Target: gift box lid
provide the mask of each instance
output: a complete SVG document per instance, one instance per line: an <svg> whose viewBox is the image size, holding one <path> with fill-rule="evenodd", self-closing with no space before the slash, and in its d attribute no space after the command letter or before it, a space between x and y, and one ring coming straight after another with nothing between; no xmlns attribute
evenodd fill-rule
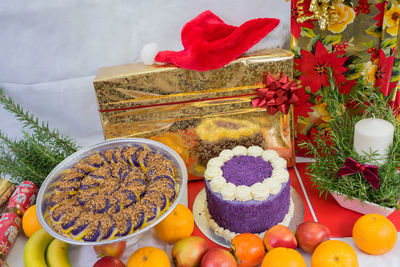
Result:
<svg viewBox="0 0 400 267"><path fill-rule="evenodd" d="M167 71L176 70L177 67L170 65L146 65L141 62L133 63L114 66L103 67L99 69L98 73L94 80L94 83L115 79L127 77L134 75ZM260 59L263 63L267 60L282 60L282 58L292 58L293 54L289 51L284 49L278 48L273 49L269 49L261 50L244 55L237 59L238 60L233 61L226 66L234 64L238 62L245 62L247 61L256 62ZM191 72L197 72L195 71L185 70Z"/></svg>
<svg viewBox="0 0 400 267"><path fill-rule="evenodd" d="M109 67L104 67L100 69L97 76L94 81L99 110L106 110L114 108L118 108L135 103L134 105L147 105L149 100L154 100L164 98L171 98L167 101L175 101L176 97L181 98L183 94L190 98L184 100L190 100L191 95L200 95L206 92L220 92L224 91L229 95L235 90L242 91L257 88L263 81L264 73L280 74L292 76L293 56L290 51L282 49L272 49L270 50L261 50L257 52L245 55L221 68L202 72L183 69L170 65L145 65L142 63L135 63ZM218 93L220 97L225 93Z"/></svg>

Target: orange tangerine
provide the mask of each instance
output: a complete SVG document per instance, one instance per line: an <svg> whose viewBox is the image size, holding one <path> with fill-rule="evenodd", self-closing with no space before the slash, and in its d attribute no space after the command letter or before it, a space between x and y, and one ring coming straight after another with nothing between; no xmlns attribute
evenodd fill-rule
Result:
<svg viewBox="0 0 400 267"><path fill-rule="evenodd" d="M27 237L31 237L36 231L42 228L37 217L36 210L36 205L32 205L34 206L29 207L25 212L22 219L22 227L24 232Z"/></svg>
<svg viewBox="0 0 400 267"><path fill-rule="evenodd" d="M173 243L183 238L191 236L194 229L194 219L193 214L190 209L185 206L179 203L174 210L162 221L154 227L156 233L159 238L164 241L169 243Z"/></svg>
<svg viewBox="0 0 400 267"><path fill-rule="evenodd" d="M377 214L368 214L359 218L354 225L352 235L355 242L358 247L363 251L370 254L375 255L379 255L384 254L390 251L394 246L398 238L398 234L396 228L391 221L384 216Z"/></svg>

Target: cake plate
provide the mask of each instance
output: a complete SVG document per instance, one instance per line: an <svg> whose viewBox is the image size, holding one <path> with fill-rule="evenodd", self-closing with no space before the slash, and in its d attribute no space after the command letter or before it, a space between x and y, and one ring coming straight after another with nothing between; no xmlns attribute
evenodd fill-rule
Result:
<svg viewBox="0 0 400 267"><path fill-rule="evenodd" d="M195 222L201 232L208 238L214 242L222 246L229 248L230 246L230 241L219 235L211 228L209 224L207 219L205 210L207 206L206 199L206 193L204 187L198 194L194 200L193 209L193 213ZM293 217L290 220L288 228L294 233L299 224L302 223L304 215L304 207L303 202L300 196L292 186L290 192L291 200L293 201L294 207Z"/></svg>

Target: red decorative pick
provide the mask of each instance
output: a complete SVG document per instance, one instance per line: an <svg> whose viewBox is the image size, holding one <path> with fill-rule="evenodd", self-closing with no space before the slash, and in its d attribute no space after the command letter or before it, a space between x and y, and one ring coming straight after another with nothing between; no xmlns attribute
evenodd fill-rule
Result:
<svg viewBox="0 0 400 267"><path fill-rule="evenodd" d="M379 188L380 179L378 175L378 167L373 165L364 165L359 163L355 160L349 157L347 157L344 163L344 166L339 169L338 173L338 177L341 177L347 175L351 175L360 172L363 178L368 181L369 184L376 190L380 189Z"/></svg>
<svg viewBox="0 0 400 267"><path fill-rule="evenodd" d="M272 115L276 113L279 109L282 113L286 114L288 113L290 104L294 104L300 99L295 95L295 91L299 89L297 83L293 81L290 81L287 75L284 76L278 80L274 79L269 73L264 79L264 83L266 84L266 87L257 89L256 90L258 97L252 101L253 107L259 107L266 108L269 114Z"/></svg>

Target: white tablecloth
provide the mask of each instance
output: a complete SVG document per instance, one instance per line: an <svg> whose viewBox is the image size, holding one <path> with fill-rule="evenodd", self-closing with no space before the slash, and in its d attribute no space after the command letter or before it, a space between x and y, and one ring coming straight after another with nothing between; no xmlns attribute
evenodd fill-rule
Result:
<svg viewBox="0 0 400 267"><path fill-rule="evenodd" d="M358 257L360 267L374 267L378 266L385 267L396 267L400 266L400 241L398 241L393 249L387 254L379 256L375 256L369 255L359 250L351 237L339 239L344 241L351 245L356 250ZM128 245L127 249L122 257L122 262L127 263L129 257L133 252L139 248L147 246L154 246L163 249L169 256L173 246L159 240L152 229L144 234L140 240L135 244ZM70 259L73 267L91 267L98 260L92 246L71 246L69 252ZM23 267L23 253L24 247L27 241L27 238L22 231L21 231L16 241L7 258L7 263L12 267ZM298 250L306 260L307 266L311 266L310 259L311 261L311 255ZM187 206L187 193L182 200L181 203Z"/></svg>

